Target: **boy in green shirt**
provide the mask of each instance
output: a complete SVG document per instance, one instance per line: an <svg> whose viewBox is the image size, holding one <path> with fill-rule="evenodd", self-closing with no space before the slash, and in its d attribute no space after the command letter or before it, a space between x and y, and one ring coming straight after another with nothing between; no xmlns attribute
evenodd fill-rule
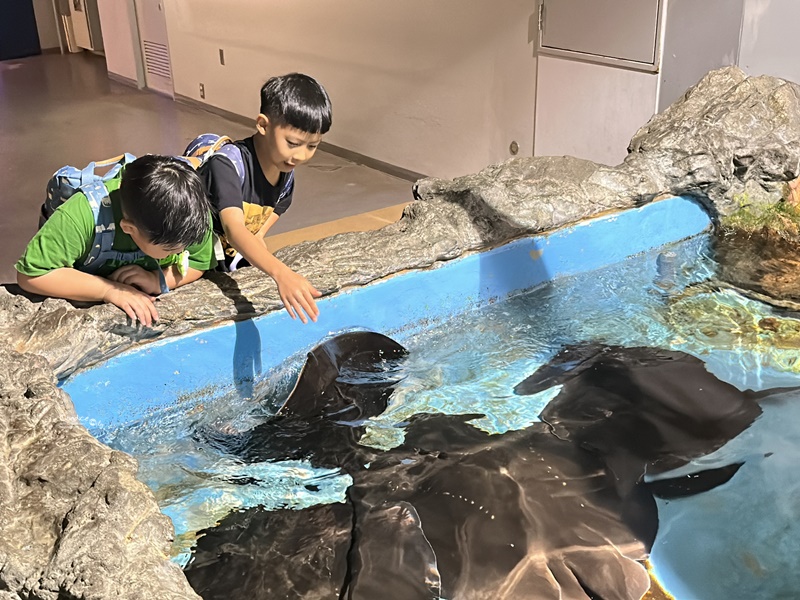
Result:
<svg viewBox="0 0 800 600"><path fill-rule="evenodd" d="M216 267L213 249L210 204L202 182L194 170L177 158L165 156L147 155L137 159L122 170L121 174L105 183L107 197L102 201L113 210L113 245L94 262L91 258L97 224L87 195L78 191L58 208L35 235L16 264L17 281L21 288L31 293L77 301L99 301L111 303L123 310L131 319L150 326L158 317L154 302L155 296L196 280L207 270Z"/></svg>

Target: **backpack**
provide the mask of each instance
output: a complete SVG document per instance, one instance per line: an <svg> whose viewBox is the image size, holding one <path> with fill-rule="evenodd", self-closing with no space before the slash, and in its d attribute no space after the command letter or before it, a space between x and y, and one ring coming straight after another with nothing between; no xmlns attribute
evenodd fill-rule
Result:
<svg viewBox="0 0 800 600"><path fill-rule="evenodd" d="M188 144L181 157L185 161L196 169L210 158L213 154L220 154L228 158L233 164L239 177L242 187L244 186L245 172L243 159L239 147L233 143L230 137L211 133L206 133L198 136ZM293 188L294 170L288 174L277 200L281 200L289 194Z"/></svg>
<svg viewBox="0 0 800 600"><path fill-rule="evenodd" d="M245 176L244 164L240 149L235 145L230 137L211 133L204 133L191 140L180 157L196 170L214 154L220 154L226 157L233 163L241 184L243 187Z"/></svg>
<svg viewBox="0 0 800 600"><path fill-rule="evenodd" d="M47 196L40 209L39 229L57 208L78 191L84 193L93 212L95 223L95 234L91 249L79 270L90 273L95 273L101 265L110 260L133 262L145 256L142 251L124 252L113 250L115 227L114 215L105 182L117 177L123 167L136 159L133 155L128 153L103 161L92 162L82 169L71 166L64 166L56 171L47 184ZM104 175L98 175L96 170L111 167Z"/></svg>

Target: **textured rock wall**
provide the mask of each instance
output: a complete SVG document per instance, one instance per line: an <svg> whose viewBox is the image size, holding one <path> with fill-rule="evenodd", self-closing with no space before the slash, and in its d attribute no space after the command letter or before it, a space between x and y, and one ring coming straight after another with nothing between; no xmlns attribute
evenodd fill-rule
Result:
<svg viewBox="0 0 800 600"><path fill-rule="evenodd" d="M249 267L232 275L214 274L169 294L159 302L160 322L151 329L130 326L124 314L110 304L79 308L63 300L28 299L12 287L0 288L0 448L0 598L195 598L179 570L166 560L171 524L159 513L153 495L135 479L136 461L97 442L76 421L70 400L54 386L56 376L60 378L138 344L175 335L234 318L251 317L282 308L272 280ZM455 180L426 179L417 183L414 192L419 201L409 204L401 220L377 232L349 233L285 248L276 255L326 294L507 242L522 235L555 229L604 212L636 206L664 195L695 195L715 215L728 215L746 205L778 203L784 183L800 175L800 87L771 77L750 78L733 66L710 73L682 99L647 124L632 138L627 159L615 168L569 157L516 158Z"/></svg>
<svg viewBox="0 0 800 600"><path fill-rule="evenodd" d="M148 488L136 479L137 464L133 458L102 445L78 424L70 398L56 386L56 379L43 357L19 354L7 348L0 349L0 480L0 589L15 593L11 597L61 600L65 598L100 599L116 598L177 600L197 598L178 567L167 561L173 525L160 511Z"/></svg>

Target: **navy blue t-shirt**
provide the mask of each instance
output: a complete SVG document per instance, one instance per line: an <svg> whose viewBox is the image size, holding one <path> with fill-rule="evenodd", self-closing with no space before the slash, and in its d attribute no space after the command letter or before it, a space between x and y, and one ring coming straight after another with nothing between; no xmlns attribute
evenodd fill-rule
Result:
<svg viewBox="0 0 800 600"><path fill-rule="evenodd" d="M292 201L295 181L291 182L287 193L281 197L290 173L281 173L277 184L273 186L265 177L255 151L253 136L234 142L241 151L244 167L244 181L243 184L232 162L224 155L215 155L199 168L198 172L204 183L213 207L214 231L219 234L223 233L219 215L221 210L230 207L244 208L245 203L274 208L274 214L281 215L288 209Z"/></svg>

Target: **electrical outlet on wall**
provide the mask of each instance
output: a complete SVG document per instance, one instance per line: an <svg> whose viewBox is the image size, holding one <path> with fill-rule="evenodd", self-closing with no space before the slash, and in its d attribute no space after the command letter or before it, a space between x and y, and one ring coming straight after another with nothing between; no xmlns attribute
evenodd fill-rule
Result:
<svg viewBox="0 0 800 600"><path fill-rule="evenodd" d="M205 99L205 90L204 85L205 84L201 83L199 85L199 94L201 99Z"/></svg>

